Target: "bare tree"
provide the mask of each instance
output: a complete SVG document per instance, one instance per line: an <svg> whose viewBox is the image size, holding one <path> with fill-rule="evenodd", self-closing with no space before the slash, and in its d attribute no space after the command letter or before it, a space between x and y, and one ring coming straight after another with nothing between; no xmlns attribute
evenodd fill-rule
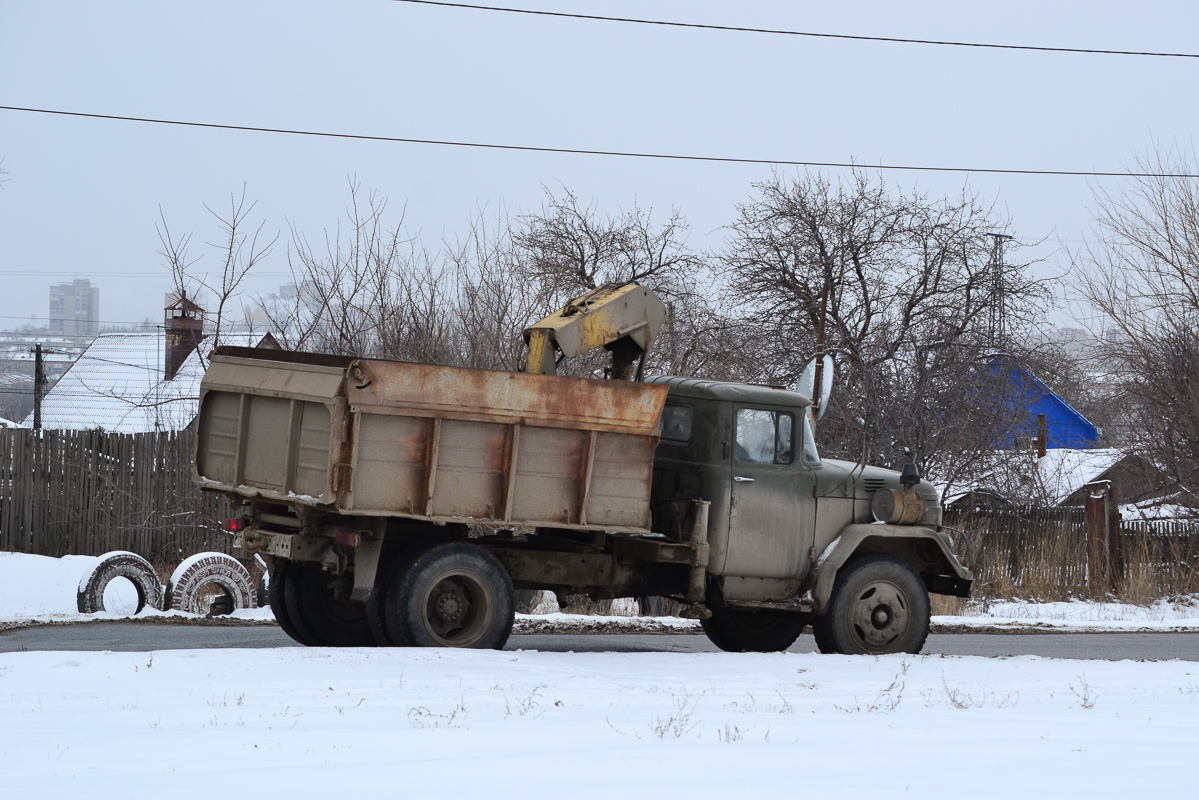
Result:
<svg viewBox="0 0 1199 800"><path fill-rule="evenodd" d="M1082 296L1097 310L1102 321L1101 340L1106 361L1102 366L1106 384L1119 390L1112 400L1121 404L1125 418L1126 446L1159 464L1171 478L1192 492L1199 491L1199 180L1175 176L1195 173L1195 155L1159 148L1138 158L1133 171L1151 176L1128 177L1117 190L1094 189L1094 214L1099 236L1074 254Z"/></svg>
<svg viewBox="0 0 1199 800"><path fill-rule="evenodd" d="M822 293L828 288L827 347L836 354L838 372L834 401L818 432L823 447L833 455L892 465L902 460L905 446L915 450L922 466L943 481L951 481L967 468L972 455L1009 442L1026 419L1007 376L1007 367L983 325L992 303L989 233L1006 231L1008 224L968 191L950 199L892 189L881 179L856 169L848 178L834 182L822 174L808 174L789 180L778 174L756 187L759 195L739 208L725 256L726 275L733 290L745 300L741 314L763 326L761 381L791 385L814 350ZM1042 288L1026 274L1027 265L1009 265L1005 281L1011 327L1019 331L1045 296ZM1024 350L1016 336L1003 343L1005 351Z"/></svg>
<svg viewBox="0 0 1199 800"><path fill-rule="evenodd" d="M493 369L518 370L524 366L525 348L522 334L525 327L555 310L555 297L541 285L528 280L528 272L521 260L522 253L513 240L511 221L506 211L501 209L489 219L481 209L471 221L466 235L455 243L446 245L446 263L452 270L456 294L454 308L460 343L459 363L465 366Z"/></svg>
<svg viewBox="0 0 1199 800"><path fill-rule="evenodd" d="M545 189L546 197L540 212L522 215L514 232L515 243L520 248L528 275L562 303L602 284L635 282L652 287L660 294L668 296L686 291L686 286L700 264L700 258L686 246L687 223L678 211L672 211L664 223L655 224L652 212L637 208L601 216L595 204L583 205L574 193L564 188L560 197Z"/></svg>
<svg viewBox="0 0 1199 800"><path fill-rule="evenodd" d="M595 202L585 206L574 193L564 187L560 196L548 190L541 211L520 216L512 234L518 263L545 313L602 284L635 282L652 288L667 304L668 318L646 363L648 372L734 377L740 336L729 315L729 307L708 255L687 245L689 226L680 211L674 209L661 222L656 221L652 212L634 205L631 209L602 215ZM598 372L603 358L593 355L567 367L579 375Z"/></svg>
<svg viewBox="0 0 1199 800"><path fill-rule="evenodd" d="M270 237L264 233L265 219L256 226L249 219L258 203L246 201L246 188L243 184L241 195L230 195L228 212L219 212L205 204L205 208L216 221L219 238L206 243L219 254L219 268L210 272L199 268L202 256L191 258L188 253L192 234L172 235L164 214L160 208L160 220L156 227L161 246L160 253L171 275L175 291L180 296L197 297L197 286L207 290L215 299L215 309L208 309L207 321L212 329L211 347L220 346L232 322L229 318L241 293L245 278L258 263L268 256L278 238L278 233Z"/></svg>
<svg viewBox="0 0 1199 800"><path fill-rule="evenodd" d="M435 257L417 247L414 239L403 234L403 215L390 227L386 221L387 200L372 191L364 196L359 183L350 179L350 201L344 221L325 231L323 248L317 249L293 224L288 256L295 292L289 304L262 305L272 325L286 347L356 355L377 355L442 363L452 360L450 289L442 278Z"/></svg>

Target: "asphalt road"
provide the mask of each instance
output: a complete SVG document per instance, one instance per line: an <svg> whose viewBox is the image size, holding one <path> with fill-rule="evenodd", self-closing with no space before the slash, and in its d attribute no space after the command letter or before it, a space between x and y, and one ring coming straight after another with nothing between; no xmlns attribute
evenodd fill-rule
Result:
<svg viewBox="0 0 1199 800"><path fill-rule="evenodd" d="M33 627L0 633L0 652L43 650L97 650L136 651L243 647L256 648L297 646L275 626L214 626L96 622L81 624ZM924 650L926 654L1003 656L1030 655L1074 659L1142 659L1199 661L1199 633L983 634L931 634ZM702 634L528 634L512 636L506 648L558 652L712 652L716 650ZM804 634L790 652L811 652L816 649L812 636Z"/></svg>

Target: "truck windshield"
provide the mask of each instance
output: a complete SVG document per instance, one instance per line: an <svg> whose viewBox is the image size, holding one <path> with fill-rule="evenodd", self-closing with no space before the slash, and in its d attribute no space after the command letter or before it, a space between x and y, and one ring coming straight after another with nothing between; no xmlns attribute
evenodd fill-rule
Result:
<svg viewBox="0 0 1199 800"><path fill-rule="evenodd" d="M794 419L792 414L758 409L738 409L736 417L736 459L742 462L772 464L790 464L793 459Z"/></svg>

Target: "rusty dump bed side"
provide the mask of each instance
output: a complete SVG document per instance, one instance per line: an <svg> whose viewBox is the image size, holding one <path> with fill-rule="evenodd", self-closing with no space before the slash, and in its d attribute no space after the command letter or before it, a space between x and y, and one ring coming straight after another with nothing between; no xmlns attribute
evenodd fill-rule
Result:
<svg viewBox="0 0 1199 800"><path fill-rule="evenodd" d="M608 381L223 347L215 353L202 384L196 458L197 481L209 489L352 514L531 527L557 527L645 533L650 527L649 501L653 458L667 387L623 381Z"/></svg>

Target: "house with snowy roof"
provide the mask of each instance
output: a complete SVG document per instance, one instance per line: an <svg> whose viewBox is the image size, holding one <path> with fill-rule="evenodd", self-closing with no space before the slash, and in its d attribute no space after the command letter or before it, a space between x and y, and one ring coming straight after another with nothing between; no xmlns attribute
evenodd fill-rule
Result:
<svg viewBox="0 0 1199 800"><path fill-rule="evenodd" d="M944 500L947 510L960 511L972 509L980 511L1030 504L1052 507L1082 506L1086 502L1088 484L1107 482L1119 490L1122 514L1129 519L1151 519L1195 516L1199 501L1179 489L1163 471L1142 456L1116 448L1072 449L1074 448L1046 448L1043 456L1034 450L997 452L980 470L979 477L966 485L952 488Z"/></svg>
<svg viewBox="0 0 1199 800"><path fill-rule="evenodd" d="M102 430L120 433L136 433L184 429L197 415L200 382L206 368L203 310L184 296L166 308L163 328L141 332L101 333L43 397L41 413L43 429ZM226 345L277 347L271 334L222 333L220 344ZM21 424L32 428L32 413Z"/></svg>

